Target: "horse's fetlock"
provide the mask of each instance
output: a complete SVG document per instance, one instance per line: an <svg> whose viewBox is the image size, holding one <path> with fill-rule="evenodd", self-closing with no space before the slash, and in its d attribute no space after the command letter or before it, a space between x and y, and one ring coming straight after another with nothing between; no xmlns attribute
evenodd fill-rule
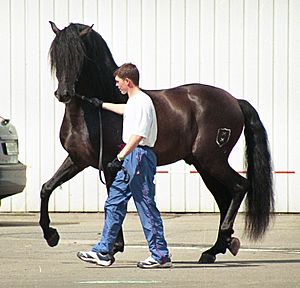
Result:
<svg viewBox="0 0 300 288"><path fill-rule="evenodd" d="M40 227L44 230L44 229L49 228L50 222L50 220L42 220L42 218L39 222Z"/></svg>

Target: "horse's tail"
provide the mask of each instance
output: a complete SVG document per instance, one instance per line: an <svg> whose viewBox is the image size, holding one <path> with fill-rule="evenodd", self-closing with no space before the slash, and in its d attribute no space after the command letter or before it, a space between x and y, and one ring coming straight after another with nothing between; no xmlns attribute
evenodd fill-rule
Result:
<svg viewBox="0 0 300 288"><path fill-rule="evenodd" d="M247 171L247 178L249 182L249 187L246 200L246 231L250 239L256 240L262 237L268 227L272 213L274 209L273 182L271 158L270 154L267 133L261 121L257 112L251 104L244 100L238 100L238 102L245 118L244 125L244 132L246 143L246 156L245 163Z"/></svg>

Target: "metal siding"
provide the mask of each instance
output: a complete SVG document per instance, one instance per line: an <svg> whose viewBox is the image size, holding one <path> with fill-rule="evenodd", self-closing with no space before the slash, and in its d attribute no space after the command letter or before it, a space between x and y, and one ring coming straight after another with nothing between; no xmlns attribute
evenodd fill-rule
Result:
<svg viewBox="0 0 300 288"><path fill-rule="evenodd" d="M170 0L163 1L157 1L156 19L157 23L156 42L156 84L157 88L165 88L171 86L171 72L170 74L171 60L171 17Z"/></svg>
<svg viewBox="0 0 300 288"><path fill-rule="evenodd" d="M300 115L299 111L300 103L299 93L300 89L300 83L299 79L300 71L300 35L299 31L300 25L300 2L297 0L291 0L289 3L289 72L288 101L288 166L288 170L295 170L296 174L290 174L288 178L288 186L286 190L289 196L289 208L288 212L300 212L300 177L299 173L300 169L299 153L300 141L299 125L300 121Z"/></svg>
<svg viewBox="0 0 300 288"><path fill-rule="evenodd" d="M274 80L274 105L273 111L274 123L273 127L274 139L276 139L273 143L274 170L280 170L282 166L287 170L288 140L288 109L287 111L288 103L288 1L283 0L274 2L274 66L273 74ZM288 183L288 174L278 174L276 177L276 210L281 212L288 211L288 195L287 191Z"/></svg>
<svg viewBox="0 0 300 288"><path fill-rule="evenodd" d="M200 34L200 44L199 48L200 52L200 79L201 83L204 83L210 85L214 85L214 51L215 45L214 32L215 28L214 15L214 1L206 0L201 1L200 28L199 30Z"/></svg>
<svg viewBox="0 0 300 288"><path fill-rule="evenodd" d="M39 45L40 41L39 36L40 23L39 0L32 0L30 1L26 1L25 12L25 49L26 53L25 58L25 78L26 84L25 89L25 105L26 125L25 130L26 136L25 151L34 151L34 153L26 153L27 174L28 176L27 184L34 193L30 193L27 188L25 207L26 210L34 210L38 207L36 197L40 188L40 171L39 167L40 161L40 141L41 137L40 132L40 82L40 49Z"/></svg>
<svg viewBox="0 0 300 288"><path fill-rule="evenodd" d="M170 169L170 167L158 167L158 172L156 175L155 183L156 187L156 200L158 207L161 211L171 212L171 174L169 173Z"/></svg>
<svg viewBox="0 0 300 288"><path fill-rule="evenodd" d="M299 127L300 117L296 110L299 106L300 42L300 5L298 0L256 0L252 1L232 0L168 0L164 1L132 0L123 1L91 0L1 0L0 5L1 53L8 57L2 57L0 74L2 81L1 116L11 118L18 131L20 146L20 160L28 165L27 175L28 179L27 187L23 193L3 200L0 211L39 211L39 192L42 184L54 174L67 155L59 142L59 130L64 112L64 106L56 101L53 93L57 84L55 78L51 76L48 58L49 47L54 36L47 21L52 20L62 29L72 21L92 25L105 39L118 65L127 62L136 63L141 71L141 86L148 89L165 88L192 82L199 82L224 88L238 98L246 98L257 109L269 135L275 171L292 172L275 174L276 210L282 212L300 212L300 197L298 192L300 185L300 163L297 148L300 144ZM218 211L212 196L193 167L180 162L159 168L156 180L157 202L161 211L203 212ZM98 181L98 174L95 169L89 168L58 188L50 198L49 211L102 211L106 196L106 188ZM230 156L230 164L238 171L243 171L243 159L244 141L243 135ZM129 210L136 210L130 201Z"/></svg>
<svg viewBox="0 0 300 288"><path fill-rule="evenodd" d="M229 48L230 48L229 42L230 40L229 33L230 29L229 24L230 24L229 17L229 5L230 1L217 1L215 7L215 20L214 41L215 45L214 52L215 53L214 58L215 69L214 74L215 85L221 87L227 91L229 87L229 71L230 65L229 58L230 52Z"/></svg>
<svg viewBox="0 0 300 288"><path fill-rule="evenodd" d="M185 13L185 83L192 83L199 82L200 76L200 53L199 49L200 45L201 37L199 29L200 27L200 1L196 0L191 0L186 2Z"/></svg>

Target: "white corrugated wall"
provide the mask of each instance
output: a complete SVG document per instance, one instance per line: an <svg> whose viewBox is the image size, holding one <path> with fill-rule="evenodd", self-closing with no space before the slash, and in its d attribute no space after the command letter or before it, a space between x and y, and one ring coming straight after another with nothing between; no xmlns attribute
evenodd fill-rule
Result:
<svg viewBox="0 0 300 288"><path fill-rule="evenodd" d="M64 105L56 101L53 94L57 84L50 74L48 51L54 36L48 21L54 21L60 29L74 21L94 26L107 42L117 63L132 62L138 65L142 75L141 87L149 89L164 88L191 82L199 82L222 87L237 97L249 100L257 109L268 131L275 171L276 210L283 212L300 212L300 158L298 150L300 146L300 109L300 1L296 0L0 0L0 72L1 90L0 115L11 119L18 131L20 147L20 160L28 165L26 192L2 200L0 211L39 211L40 186L52 176L67 155L59 143L58 134L64 111ZM157 176L157 201L161 211L218 211L212 197L192 167L180 162L170 166L160 167ZM99 184L96 170L88 169L57 189L51 197L49 209L53 211L102 211L106 195L105 187ZM237 171L243 171L243 141L240 141L229 160ZM132 202L129 209L134 209Z"/></svg>

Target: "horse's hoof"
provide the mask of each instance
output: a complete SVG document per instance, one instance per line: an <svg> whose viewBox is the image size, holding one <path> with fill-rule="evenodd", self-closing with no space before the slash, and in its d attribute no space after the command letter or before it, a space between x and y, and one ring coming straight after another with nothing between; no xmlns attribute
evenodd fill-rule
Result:
<svg viewBox="0 0 300 288"><path fill-rule="evenodd" d="M56 229L53 228L49 228L46 236L45 234L44 237L46 240L49 246L52 247L56 246L58 244L60 237Z"/></svg>
<svg viewBox="0 0 300 288"><path fill-rule="evenodd" d="M232 237L230 244L228 248L232 255L235 256L238 254L240 247L240 242L238 238Z"/></svg>
<svg viewBox="0 0 300 288"><path fill-rule="evenodd" d="M214 255L203 253L200 258L198 262L202 264L211 264L215 262L216 258Z"/></svg>

